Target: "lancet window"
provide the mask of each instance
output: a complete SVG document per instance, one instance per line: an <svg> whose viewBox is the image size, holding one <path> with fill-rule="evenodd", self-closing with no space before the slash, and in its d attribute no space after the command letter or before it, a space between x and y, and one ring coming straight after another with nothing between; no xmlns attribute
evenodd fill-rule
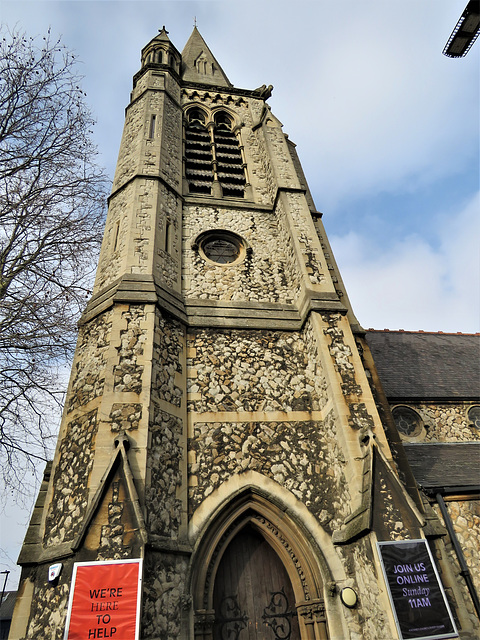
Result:
<svg viewBox="0 0 480 640"><path fill-rule="evenodd" d="M227 197L244 198L246 184L245 163L239 139L239 132L235 131L233 117L223 111L216 112L213 116L208 116L202 109L193 107L187 112L185 126L185 175L190 193L210 195L217 197Z"/></svg>

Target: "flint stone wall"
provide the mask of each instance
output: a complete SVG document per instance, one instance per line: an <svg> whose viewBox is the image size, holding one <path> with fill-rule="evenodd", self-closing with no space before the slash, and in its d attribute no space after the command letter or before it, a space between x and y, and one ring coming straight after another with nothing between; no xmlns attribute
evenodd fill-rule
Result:
<svg viewBox="0 0 480 640"><path fill-rule="evenodd" d="M70 421L68 425L60 446L58 463L55 469L53 481L53 495L48 509L45 526L45 532L43 544L47 546L63 543L74 539L78 531L87 508L88 496L88 481L93 462L93 450L95 437L98 429L96 410Z"/></svg>
<svg viewBox="0 0 480 640"><path fill-rule="evenodd" d="M290 491L309 508L326 530L330 532L339 525L347 514L346 486L341 459L336 444L336 431L334 422L330 416L325 421L297 422L278 422L196 423L189 447L189 507L191 515L205 498L233 475L252 470L272 479Z"/></svg>
<svg viewBox="0 0 480 640"><path fill-rule="evenodd" d="M468 403L458 402L459 403L430 404L432 403L414 404L409 404L413 409L419 413L424 423L426 432L425 437L425 442L465 442L475 440L480 440L480 431L473 426L471 426L467 416L467 412L472 403Z"/></svg>
<svg viewBox="0 0 480 640"><path fill-rule="evenodd" d="M303 333L293 333L277 331L223 330L200 329L189 334L187 343L188 353L188 375L187 384L189 412L222 411L312 411L321 410L328 400L325 380L311 331L310 322Z"/></svg>
<svg viewBox="0 0 480 640"><path fill-rule="evenodd" d="M77 356L73 364L71 385L67 409L68 413L85 405L103 394L105 379L105 370L111 334L112 322L112 312L108 311L86 325L80 327L76 352Z"/></svg>
<svg viewBox="0 0 480 640"><path fill-rule="evenodd" d="M346 584L354 588L359 596L358 608L352 609L343 609L349 630L351 640L390 640L390 624L384 609L380 604L381 598L378 584L379 578L378 573L379 569L373 558L370 539L362 538L354 544L335 548L342 559L343 564L347 571L348 578Z"/></svg>
<svg viewBox="0 0 480 640"><path fill-rule="evenodd" d="M182 503L177 497L177 491L182 482L181 462L183 455L182 441L183 425L181 420L155 407L154 421L151 427L151 437L148 455L149 475L150 480L146 490L147 525L150 532L154 534L174 539L178 539L178 534L181 523Z"/></svg>
<svg viewBox="0 0 480 640"><path fill-rule="evenodd" d="M141 636L143 640L179 640L183 637L181 622L182 614L189 606L189 600L184 597L185 589L184 579L188 569L188 561L185 557L166 553L156 553L152 551L146 557L144 567L143 598L142 613L142 631Z"/></svg>
<svg viewBox="0 0 480 640"><path fill-rule="evenodd" d="M467 500L457 502L452 500L445 503L471 575L477 594L480 592L480 500ZM454 548L449 539L445 538L446 551L455 576L457 580L457 585L463 596L462 600L465 604L467 612L473 627L480 632L480 625L469 593L464 579L460 573L460 566ZM445 524L438 505L434 504L433 506L442 524Z"/></svg>
<svg viewBox="0 0 480 640"><path fill-rule="evenodd" d="M189 505L191 514L209 494L232 475L254 470L285 486L317 516L324 527L329 531L338 526L348 514L350 500L343 473L345 461L338 447L337 426L332 411L321 418L305 419L311 412L323 410L328 400L326 384L310 323L300 334L277 331L216 331L201 329L188 335L188 410L194 423L189 444ZM253 414L250 422L236 412L263 412L261 420ZM228 412L228 422L222 421L223 414L216 419L215 412ZM283 412L282 419L277 412Z"/></svg>
<svg viewBox="0 0 480 640"><path fill-rule="evenodd" d="M159 400L169 403L176 407L180 407L182 403L183 390L179 383L180 377L183 372L182 360L184 347L184 326L179 322L171 318L169 314L156 309L156 320L153 353L153 361L155 365L153 373L152 398L157 404Z"/></svg>
<svg viewBox="0 0 480 640"><path fill-rule="evenodd" d="M55 640L62 640L64 636L64 631L72 571L73 560L66 558L58 584L54 589L47 579L48 575L46 566L40 567L31 577L35 582L29 621L25 640L38 640L42 639Z"/></svg>

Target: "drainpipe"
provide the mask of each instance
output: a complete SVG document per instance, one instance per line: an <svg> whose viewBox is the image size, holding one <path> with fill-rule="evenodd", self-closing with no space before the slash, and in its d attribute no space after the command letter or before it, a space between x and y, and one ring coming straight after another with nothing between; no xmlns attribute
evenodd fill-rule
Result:
<svg viewBox="0 0 480 640"><path fill-rule="evenodd" d="M436 493L436 500L439 506L449 535L451 540L461 569L460 573L464 579L473 602L477 615L480 619L480 603L469 569L467 565L459 542L457 537L450 517L441 493Z"/></svg>

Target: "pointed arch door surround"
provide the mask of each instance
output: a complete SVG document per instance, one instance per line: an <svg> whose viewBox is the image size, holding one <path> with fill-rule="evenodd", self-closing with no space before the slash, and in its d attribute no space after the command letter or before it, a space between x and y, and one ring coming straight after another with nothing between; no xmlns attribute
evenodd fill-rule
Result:
<svg viewBox="0 0 480 640"><path fill-rule="evenodd" d="M216 518L203 537L196 554L192 574L192 589L195 617L195 640L327 640L327 626L323 596L323 583L318 561L298 526L286 516L285 512L254 491L246 491L231 502Z"/></svg>

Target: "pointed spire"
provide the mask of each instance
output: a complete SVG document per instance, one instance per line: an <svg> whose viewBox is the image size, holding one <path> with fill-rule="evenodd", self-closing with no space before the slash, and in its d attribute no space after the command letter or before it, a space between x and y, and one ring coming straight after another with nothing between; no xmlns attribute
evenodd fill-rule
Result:
<svg viewBox="0 0 480 640"><path fill-rule="evenodd" d="M185 81L189 81L218 86L231 87L233 86L201 36L195 25L192 33L182 52L182 74Z"/></svg>
<svg viewBox="0 0 480 640"><path fill-rule="evenodd" d="M167 64L178 73L180 68L180 54L169 39L168 34L169 33L163 25L158 34L142 49L142 66L151 63Z"/></svg>

